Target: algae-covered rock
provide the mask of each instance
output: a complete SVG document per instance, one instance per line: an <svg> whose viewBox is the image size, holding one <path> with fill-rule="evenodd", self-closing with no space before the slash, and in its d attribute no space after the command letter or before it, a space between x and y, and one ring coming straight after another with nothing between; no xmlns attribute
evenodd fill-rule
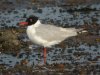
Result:
<svg viewBox="0 0 100 75"><path fill-rule="evenodd" d="M25 30L21 29L13 28L10 28L6 29L1 29L0 32L0 51L3 52L7 52L5 51L9 52L7 51L13 51L20 50L20 48L21 48L23 44L22 43L18 37L19 37L19 33L21 33ZM22 32L22 30L23 30L23 31Z"/></svg>

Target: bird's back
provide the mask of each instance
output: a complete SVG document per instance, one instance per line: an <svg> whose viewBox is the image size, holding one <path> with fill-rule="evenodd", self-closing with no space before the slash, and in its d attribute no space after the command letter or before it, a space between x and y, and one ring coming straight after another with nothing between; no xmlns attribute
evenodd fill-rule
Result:
<svg viewBox="0 0 100 75"><path fill-rule="evenodd" d="M54 40L61 41L65 39L65 38L77 35L76 30L75 32L75 28L64 28L58 27L51 25L43 25L45 24L41 25L40 26L36 28L36 35L41 37L41 38L46 40L49 41L56 41Z"/></svg>

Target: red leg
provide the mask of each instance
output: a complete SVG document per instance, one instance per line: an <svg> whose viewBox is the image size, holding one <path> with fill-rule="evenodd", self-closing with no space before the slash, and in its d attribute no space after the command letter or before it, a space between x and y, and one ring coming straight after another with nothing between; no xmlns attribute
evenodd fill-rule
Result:
<svg viewBox="0 0 100 75"><path fill-rule="evenodd" d="M46 64L46 56L47 52L46 54L47 48L44 48L43 56L44 58L44 64Z"/></svg>

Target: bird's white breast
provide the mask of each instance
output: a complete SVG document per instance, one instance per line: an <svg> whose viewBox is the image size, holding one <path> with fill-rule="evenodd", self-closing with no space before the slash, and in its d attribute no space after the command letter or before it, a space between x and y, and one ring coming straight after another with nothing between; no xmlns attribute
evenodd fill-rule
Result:
<svg viewBox="0 0 100 75"><path fill-rule="evenodd" d="M47 42L47 41L43 39L39 36L36 35L36 29L34 29L40 25L30 25L32 26L28 26L27 29L27 34L29 38L33 43L38 44L44 46Z"/></svg>

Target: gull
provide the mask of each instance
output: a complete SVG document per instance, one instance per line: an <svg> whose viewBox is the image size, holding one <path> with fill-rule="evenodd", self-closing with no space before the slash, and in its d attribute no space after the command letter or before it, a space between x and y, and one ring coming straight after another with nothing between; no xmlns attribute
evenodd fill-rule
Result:
<svg viewBox="0 0 100 75"><path fill-rule="evenodd" d="M42 24L38 17L34 16L29 16L26 20L25 22L20 22L18 25L22 27L28 26L27 27L27 28L26 32L30 40L34 43L44 47L44 52L43 50L44 54L43 52L44 62L45 65L46 63L46 55L47 47L51 47L53 45L58 44L64 40L68 38L73 36L77 36L79 31L86 32L86 31L81 28L78 29L74 28L66 28L58 27L54 25L46 24Z"/></svg>

